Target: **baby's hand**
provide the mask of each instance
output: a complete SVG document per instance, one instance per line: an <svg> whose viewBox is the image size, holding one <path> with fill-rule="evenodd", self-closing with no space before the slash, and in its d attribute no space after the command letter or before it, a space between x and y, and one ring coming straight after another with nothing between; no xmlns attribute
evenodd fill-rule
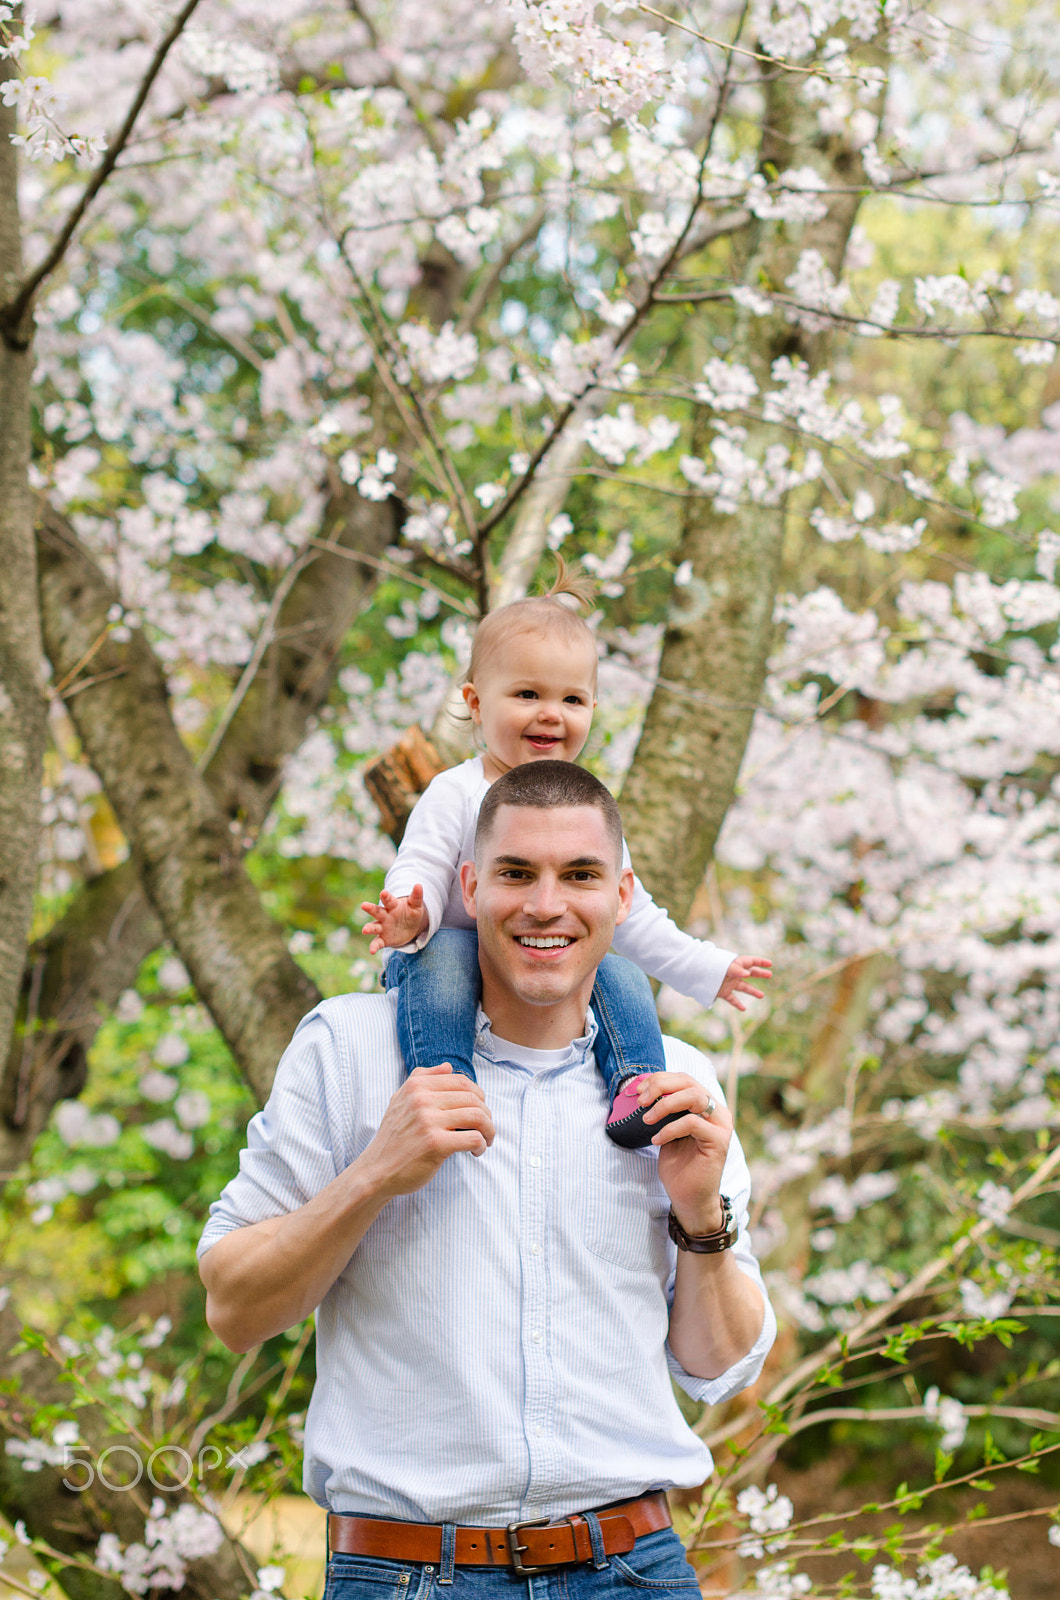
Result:
<svg viewBox="0 0 1060 1600"><path fill-rule="evenodd" d="M747 1008L739 998L738 994L747 994L755 998L763 998L763 991L753 985L752 980L766 981L772 977L772 962L768 959L737 956L730 965L720 988L718 998L726 1001L741 1013Z"/></svg>
<svg viewBox="0 0 1060 1600"><path fill-rule="evenodd" d="M371 936L370 953L374 954L384 948L399 948L412 942L426 929L429 919L425 909L422 886L416 883L408 896L396 896L384 889L381 893L379 904L368 902L361 903L361 909L369 914L372 919L361 930L365 936Z"/></svg>

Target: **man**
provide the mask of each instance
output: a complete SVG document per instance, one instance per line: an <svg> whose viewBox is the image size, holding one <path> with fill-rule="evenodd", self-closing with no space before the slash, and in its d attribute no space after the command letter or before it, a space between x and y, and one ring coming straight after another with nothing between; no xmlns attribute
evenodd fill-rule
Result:
<svg viewBox="0 0 1060 1600"><path fill-rule="evenodd" d="M647 1081L648 1121L671 1117L648 1151L620 1149L604 1136L606 1089L590 1054L595 1025L588 1007L595 972L631 902L632 874L621 867L621 825L614 799L593 776L567 762L540 761L511 770L490 788L480 815L475 858L460 869L466 906L477 922L483 990L474 1084L442 1065L403 1077L390 996L343 996L324 1003L302 1022L280 1065L269 1105L251 1122L240 1172L214 1207L199 1248L210 1325L230 1348L243 1351L317 1311L317 1380L306 1424L305 1489L329 1511L329 1600L376 1600L379 1582L424 1600L431 1584L461 1581L470 1600L522 1576L538 1587L550 1572L584 1600L619 1582L699 1594L659 1490L702 1482L711 1458L681 1417L668 1378L712 1404L754 1381L776 1328L745 1236L749 1176L718 1087L702 1057L679 1041L667 1040L668 1071Z"/></svg>

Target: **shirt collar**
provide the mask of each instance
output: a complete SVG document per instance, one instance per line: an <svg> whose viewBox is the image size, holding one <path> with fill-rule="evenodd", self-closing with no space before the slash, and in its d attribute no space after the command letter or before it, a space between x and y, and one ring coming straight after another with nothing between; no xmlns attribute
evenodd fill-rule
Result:
<svg viewBox="0 0 1060 1600"><path fill-rule="evenodd" d="M586 1032L571 1042L563 1066L584 1062L592 1052L598 1029L591 1007L586 1013ZM479 1005L477 1012L475 1048L476 1053L489 1060L504 1059L498 1055L492 1032L491 1021Z"/></svg>

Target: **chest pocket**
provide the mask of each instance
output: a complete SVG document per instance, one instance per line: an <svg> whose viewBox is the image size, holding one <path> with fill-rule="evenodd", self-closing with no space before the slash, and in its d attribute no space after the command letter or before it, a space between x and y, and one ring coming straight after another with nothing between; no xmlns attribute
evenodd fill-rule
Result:
<svg viewBox="0 0 1060 1600"><path fill-rule="evenodd" d="M659 1179L656 1160L634 1150L626 1150L608 1143L605 1149L592 1145L586 1153L585 1182L585 1245L591 1253L616 1266L637 1272L649 1272L664 1282L669 1268L666 1223L670 1201Z"/></svg>

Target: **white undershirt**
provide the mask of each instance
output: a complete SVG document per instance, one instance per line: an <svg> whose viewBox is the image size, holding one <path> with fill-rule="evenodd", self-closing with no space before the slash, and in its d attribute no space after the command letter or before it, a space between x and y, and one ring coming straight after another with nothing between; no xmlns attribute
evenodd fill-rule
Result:
<svg viewBox="0 0 1060 1600"><path fill-rule="evenodd" d="M500 1058L526 1068L535 1073L561 1065L570 1058L570 1044L562 1048L545 1050L533 1048L510 1041L493 1034L492 1037L495 1054Z"/></svg>

